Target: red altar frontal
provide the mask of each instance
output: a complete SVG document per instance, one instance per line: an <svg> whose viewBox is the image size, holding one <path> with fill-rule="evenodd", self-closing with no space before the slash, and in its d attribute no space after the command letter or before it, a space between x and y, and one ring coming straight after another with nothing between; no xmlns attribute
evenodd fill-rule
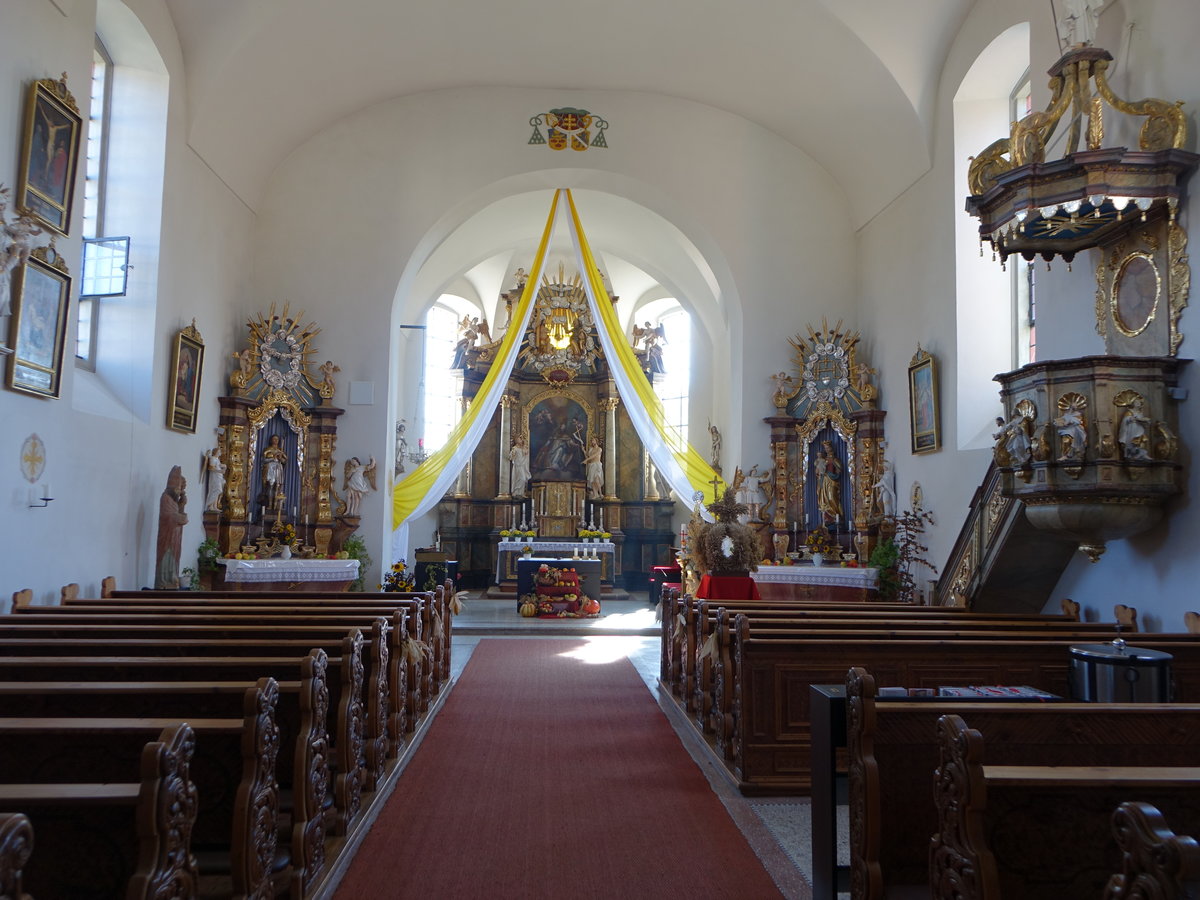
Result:
<svg viewBox="0 0 1200 900"><path fill-rule="evenodd" d="M352 559L283 559L279 558L242 560L223 558L217 562L224 567L224 589L251 592L314 592L345 591L358 577L359 561Z"/></svg>

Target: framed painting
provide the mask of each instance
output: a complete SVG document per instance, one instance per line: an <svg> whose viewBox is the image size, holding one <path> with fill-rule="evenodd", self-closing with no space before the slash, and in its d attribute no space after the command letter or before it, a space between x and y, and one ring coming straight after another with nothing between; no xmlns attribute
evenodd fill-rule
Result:
<svg viewBox="0 0 1200 900"><path fill-rule="evenodd" d="M201 381L204 351L204 341L193 323L177 333L174 343L168 393L167 426L176 431L195 433L199 393Z"/></svg>
<svg viewBox="0 0 1200 900"><path fill-rule="evenodd" d="M36 81L31 87L28 99L16 198L17 206L53 232L64 236L68 235L81 137L81 117L74 99L66 87L65 74L61 80L45 79Z"/></svg>
<svg viewBox="0 0 1200 900"><path fill-rule="evenodd" d="M910 423L912 452L916 454L940 450L940 426L938 412L938 386L935 360L932 355L919 347L909 366Z"/></svg>
<svg viewBox="0 0 1200 900"><path fill-rule="evenodd" d="M16 270L10 327L11 360L8 375L8 386L15 390L50 398L59 397L71 280L65 263L52 245L35 249L27 262Z"/></svg>

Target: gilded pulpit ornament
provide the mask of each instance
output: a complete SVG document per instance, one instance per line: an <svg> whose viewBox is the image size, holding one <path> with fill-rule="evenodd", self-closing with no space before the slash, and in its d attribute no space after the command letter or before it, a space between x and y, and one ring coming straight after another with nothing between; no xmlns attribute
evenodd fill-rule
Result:
<svg viewBox="0 0 1200 900"><path fill-rule="evenodd" d="M1038 254L1048 261L1059 254L1069 263L1079 251L1115 242L1121 235L1147 221L1165 219L1174 224L1188 174L1195 169L1200 157L1183 149L1187 138L1187 123L1181 105L1152 98L1130 103L1115 95L1106 78L1112 57L1107 51L1084 44L1072 47L1050 70L1052 98L1048 107L1012 123L1009 136L995 141L970 161L967 211L980 219L980 241L989 243L1002 262L1014 252L1031 262ZM1103 104L1123 114L1144 118L1137 151L1122 147L1104 148ZM1062 160L1046 162L1046 150L1059 123L1070 123ZM1083 118L1088 118L1087 149L1080 150Z"/></svg>
<svg viewBox="0 0 1200 900"><path fill-rule="evenodd" d="M610 124L604 119L584 109L564 107L537 114L529 120L534 131L528 143L532 145L545 145L554 150L570 149L582 152L591 147L608 148L604 133ZM548 130L545 137L540 129L544 126Z"/></svg>

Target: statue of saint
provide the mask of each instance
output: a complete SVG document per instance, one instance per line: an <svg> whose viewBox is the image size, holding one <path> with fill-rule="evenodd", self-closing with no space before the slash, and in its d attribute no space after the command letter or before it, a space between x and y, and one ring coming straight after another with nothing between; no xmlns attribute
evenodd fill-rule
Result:
<svg viewBox="0 0 1200 900"><path fill-rule="evenodd" d="M584 459L589 495L592 499L598 499L602 497L602 490L604 478L602 458L603 449L599 437L593 437Z"/></svg>
<svg viewBox="0 0 1200 900"><path fill-rule="evenodd" d="M842 464L834 452L831 441L822 441L822 449L818 452L814 465L814 473L817 478L816 505L821 514L823 525L835 524L843 518L843 511L840 495Z"/></svg>
<svg viewBox="0 0 1200 900"><path fill-rule="evenodd" d="M357 457L353 457L345 463L343 489L346 495L344 516L359 516L362 498L370 490L375 489L375 483L376 461L372 455L367 464L363 464Z"/></svg>
<svg viewBox="0 0 1200 900"><path fill-rule="evenodd" d="M205 465L208 481L205 502L205 511L219 511L221 500L225 490L226 480L225 476L226 466L221 459L219 447L215 447L205 455Z"/></svg>
<svg viewBox="0 0 1200 900"><path fill-rule="evenodd" d="M279 435L271 435L268 446L262 451L262 479L265 490L273 505L277 491L282 487L284 480L284 467L287 462L287 455L281 444Z"/></svg>
<svg viewBox="0 0 1200 900"><path fill-rule="evenodd" d="M1145 415L1145 399L1138 395L1126 410L1119 425L1118 438L1124 459L1129 460L1150 460L1148 433L1151 423L1149 417Z"/></svg>
<svg viewBox="0 0 1200 900"><path fill-rule="evenodd" d="M523 436L517 435L509 452L509 459L511 463L511 496L520 499L526 497L526 488L531 476L529 452Z"/></svg>
<svg viewBox="0 0 1200 900"><path fill-rule="evenodd" d="M0 318L10 315L10 287L13 272L28 261L32 251L32 238L42 231L30 215L20 215L10 223L5 214L8 203L8 189L0 186Z"/></svg>
<svg viewBox="0 0 1200 900"><path fill-rule="evenodd" d="M155 589L179 590L179 568L183 527L189 522L185 512L186 500L186 482L180 466L176 465L170 471L165 488L160 497L160 504L156 548Z"/></svg>

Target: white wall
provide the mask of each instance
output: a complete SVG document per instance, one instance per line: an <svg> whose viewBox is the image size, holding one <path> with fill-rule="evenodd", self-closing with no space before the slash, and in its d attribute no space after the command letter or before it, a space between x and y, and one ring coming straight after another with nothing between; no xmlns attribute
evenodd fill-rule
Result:
<svg viewBox="0 0 1200 900"><path fill-rule="evenodd" d="M122 589L152 584L158 501L171 466L179 463L190 482L189 523L183 536L184 566L202 539L199 479L201 452L211 444L218 416L214 399L223 384L249 269L249 234L253 218L185 144L186 82L176 37L162 0L127 0L130 8L162 58L169 79L170 113L167 130L161 245L155 235L132 235L136 252L153 253L154 283L146 287L156 304L112 337L119 357L129 346L130 356L110 367L111 377L133 379L128 391L108 390L97 378L85 386L73 367L75 300L73 296L60 400L45 400L0 388L0 597L3 610L12 591L31 587L38 603L55 599L62 584L78 581L85 592L96 592L103 575L115 574ZM13 187L19 162L20 126L27 86L34 78L55 77L65 70L86 122L96 3L90 0L61 3L69 15L47 0L6 0L0 17L0 81L8 86L0 95L0 182ZM165 429L166 375L174 333L194 318L208 345L197 435L183 435ZM46 509L30 509L19 463L21 444L31 432L39 435L48 447L45 480L51 482L56 499ZM82 193L82 166L70 239L58 243L74 274L80 271L79 217ZM107 414L80 412L76 407L99 408L102 394Z"/></svg>
<svg viewBox="0 0 1200 900"><path fill-rule="evenodd" d="M862 328L874 363L882 366L882 405L889 409L889 433L896 460L898 491L902 504L913 481L919 481L938 525L928 534L929 559L941 567L957 535L972 496L990 461L990 449L956 451L952 436L971 431L959 419L976 411L957 408L954 398L965 393L955 362L955 282L952 219L965 199L953 192L953 97L966 71L991 40L1018 21L1030 20L1034 107L1041 108L1047 100L1043 74L1059 56L1049 15L1042 2L978 2L954 43L945 68L938 103L935 163L931 171L858 234ZM1183 630L1182 613L1197 606L1193 589L1200 570L1194 547L1200 528L1200 512L1188 498L1197 491L1197 474L1187 465L1182 495L1168 505L1165 523L1136 539L1113 542L1100 562L1092 565L1080 554L1068 568L1048 607L1055 610L1062 596L1081 601L1088 617L1111 621L1115 603L1134 605L1148 630ZM1119 0L1104 11L1097 43L1116 55L1114 89L1129 101L1151 96L1184 101L1192 131L1188 149L1195 150L1196 109L1200 108L1200 62L1188 37L1200 24L1200 9L1186 0ZM1078 257L1070 273L1059 260L1049 273L1038 263L1038 359L1043 360L1104 352L1094 326L1095 258ZM906 368L918 342L937 356L941 369L942 431L952 440L941 452L915 457L907 452ZM1200 423L1191 400L1180 406L1183 445L1194 448L1200 438ZM1180 355L1186 359L1200 323L1189 309L1179 323L1185 338ZM1184 370L1183 383L1196 397L1195 367ZM1106 111L1106 124L1112 128L1119 117ZM1193 199L1200 184L1194 175L1190 186ZM1185 226L1197 219L1190 211L1182 217Z"/></svg>

